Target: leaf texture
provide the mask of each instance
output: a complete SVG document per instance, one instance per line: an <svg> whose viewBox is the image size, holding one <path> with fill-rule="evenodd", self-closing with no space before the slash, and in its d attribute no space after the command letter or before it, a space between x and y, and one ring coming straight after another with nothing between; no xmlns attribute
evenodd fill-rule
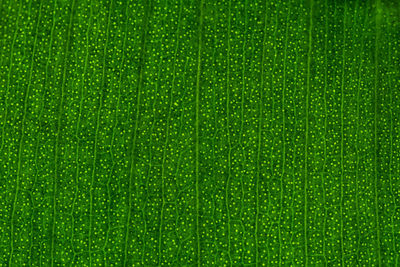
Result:
<svg viewBox="0 0 400 267"><path fill-rule="evenodd" d="M70 0L0 0L0 266L400 266L400 4L394 0L241 0L143 0Z"/></svg>

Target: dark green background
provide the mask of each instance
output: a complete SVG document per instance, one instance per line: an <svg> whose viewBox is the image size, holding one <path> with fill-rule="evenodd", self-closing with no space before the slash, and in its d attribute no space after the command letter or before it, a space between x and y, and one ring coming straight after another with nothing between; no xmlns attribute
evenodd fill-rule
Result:
<svg viewBox="0 0 400 267"><path fill-rule="evenodd" d="M103 0L0 0L0 266L370 266L400 266L400 7L396 0L283 0L191 0Z"/></svg>

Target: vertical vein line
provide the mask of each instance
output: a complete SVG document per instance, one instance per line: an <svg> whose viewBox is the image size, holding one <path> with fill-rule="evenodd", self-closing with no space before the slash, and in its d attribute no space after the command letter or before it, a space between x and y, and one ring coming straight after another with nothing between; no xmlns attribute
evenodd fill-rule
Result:
<svg viewBox="0 0 400 267"><path fill-rule="evenodd" d="M341 257L341 263L344 267L344 250L343 227L343 185L344 163L344 124L344 84L345 74L344 76L345 70L345 54L346 36L345 32L346 28L346 0L344 2L344 8L343 31L343 39L342 60L342 64L341 87L341 110L340 114L341 126L341 131L340 154L341 159L340 162L341 169L340 182L340 235Z"/></svg>
<svg viewBox="0 0 400 267"><path fill-rule="evenodd" d="M313 22L312 18L313 14L313 0L311 0L310 12L309 19L309 28L308 43L307 66L307 70L306 93L306 116L305 151L305 166L304 170L305 174L304 197L304 202L305 206L304 211L304 226L305 248L305 265L308 266L308 241L307 226L308 228L307 221L307 200L308 178L308 153L309 137L308 139L309 131L309 109L310 87L310 72L311 62L312 40L312 34Z"/></svg>
<svg viewBox="0 0 400 267"><path fill-rule="evenodd" d="M55 0L54 3L52 15L52 25L50 33L50 39L48 47L48 54L45 69L45 79L43 84L44 90L43 97L43 101L44 101L47 90L47 83L49 79L49 71L51 59L51 55L53 42L54 36L54 31L56 23L56 15L57 3ZM39 245L39 266L42 266L42 258L40 254L41 248L42 250L42 245L44 242L43 240ZM44 103L42 109L43 110L44 108Z"/></svg>
<svg viewBox="0 0 400 267"><path fill-rule="evenodd" d="M230 114L229 110L230 94L229 90L230 84L230 43L231 21L231 1L229 1L228 14L228 23L227 46L227 61L226 84L226 113L227 119L226 126L228 146L228 156L227 160L228 162L227 166L228 170L228 175L226 183L225 192L225 204L227 212L228 234L228 257L230 262L230 266L232 266L231 249L231 229L230 225L231 223L230 219L229 200L229 187L231 176L231 154L232 146L231 148L230 129L229 131L230 123L230 118L229 120Z"/></svg>
<svg viewBox="0 0 400 267"><path fill-rule="evenodd" d="M199 199L199 159L200 161L199 152L199 124L200 102L200 87L201 65L202 39L203 21L204 12L203 9L204 4L204 0L201 0L200 5L200 12L198 32L198 40L197 63L196 91L195 106L195 180L196 202L196 237L197 245L196 243L197 249L197 265L200 266L201 264L201 249L200 245L199 222L199 206L200 208Z"/></svg>
<svg viewBox="0 0 400 267"><path fill-rule="evenodd" d="M375 38L374 61L374 178L375 212L376 239L378 262L378 266L381 266L381 258L380 235L380 229L378 207L378 188L377 190L378 182L377 155L378 145L377 125L378 121L378 60L378 40L380 37L380 19L381 13L380 8L380 0L376 0L375 29Z"/></svg>
<svg viewBox="0 0 400 267"><path fill-rule="evenodd" d="M256 208L255 237L256 259L256 266L258 266L259 256L259 243L258 239L259 221L259 182L261 174L261 146L263 119L263 105L262 101L264 96L263 94L264 84L264 65L266 49L265 50L266 39L267 33L266 35L267 27L267 7L268 1L264 4L266 4L264 16L264 24L263 37L262 50L261 71L261 75L260 79L261 83L260 89L259 112L258 131L258 135L257 140L258 138L257 159L257 166L256 189Z"/></svg>
<svg viewBox="0 0 400 267"><path fill-rule="evenodd" d="M111 0L109 6L107 22L106 29L106 40L104 46L103 53L102 76L100 85L99 106L97 112L95 125L95 135L94 146L93 159L91 179L89 192L90 196L90 203L89 234L89 262L92 267L92 234L93 216L94 218L93 211L93 199L94 201L93 191L96 189L93 186L95 179L96 166L97 156L97 150L98 136L100 120L100 115L102 107L103 97L105 88L104 87L105 82L104 81L106 73L106 57L109 35L109 29L111 17L113 0Z"/></svg>
<svg viewBox="0 0 400 267"><path fill-rule="evenodd" d="M324 265L327 266L326 247L326 237L325 239L326 231L327 214L326 199L326 191L325 182L326 168L327 146L327 117L328 113L327 108L327 101L326 94L327 96L328 78L328 60L327 56L328 46L328 0L325 0L325 29L324 52L324 59L325 63L324 74L324 91L323 95L324 115L324 156L322 178L322 184L323 194L322 192L324 209L323 222L323 249Z"/></svg>
<svg viewBox="0 0 400 267"><path fill-rule="evenodd" d="M291 12L291 1L289 1L288 11L286 15L285 43L284 47L283 76L282 102L281 111L282 109L282 140L283 144L282 159L282 171L280 185L280 208L278 225L279 231L278 230L279 240L279 266L283 265L282 264L282 244L281 223L283 207L283 182L285 174L286 158L286 115L285 104L286 84L286 80L287 70L286 68L288 40L289 26L289 19Z"/></svg>
<svg viewBox="0 0 400 267"><path fill-rule="evenodd" d="M294 208L295 190L296 186L295 185L295 169L294 167L296 162L296 158L295 154L297 147L296 137L297 129L296 113L297 113L296 105L295 101L292 101L293 106L294 122L293 129L294 129L293 133L292 142L293 145L292 164L293 167L291 173L292 180L291 178L292 187L291 206L290 204L292 220L291 225L291 236L289 242L290 244L293 244L294 230L294 221L295 213ZM294 48L295 53L294 74L294 88L292 96L293 99L296 99L298 86L297 87L298 78L297 80L298 74L298 65L299 57L298 48ZM295 253L294 250L294 246L292 245L292 252L291 250L292 258ZM293 257L292 260L293 262Z"/></svg>
<svg viewBox="0 0 400 267"><path fill-rule="evenodd" d="M58 109L58 114L57 129L56 138L54 159L55 163L54 170L53 191L53 212L52 217L53 223L52 221L51 240L51 248L50 246L51 254L51 266L55 266L55 246L56 226L57 204L56 198L57 192L57 185L59 176L58 173L59 172L58 165L58 157L59 143L61 131L61 121L63 108L64 98L65 85L67 70L67 65L66 61L69 48L70 39L73 22L73 13L76 1L73 0L71 4L69 21L68 26L67 33L67 37L64 54L64 58L63 63L64 61L62 81L60 92L61 97Z"/></svg>
<svg viewBox="0 0 400 267"><path fill-rule="evenodd" d="M180 4L177 29L175 34L176 48L175 46L173 66L172 74L173 72L172 85L169 94L169 105L167 117L166 132L166 136L163 148L161 177L162 195L162 203L160 219L159 236L158 259L160 266L162 263L162 233L164 212L165 202L165 179L166 165L165 167L166 161L166 152L168 144L169 138L169 132L171 117L173 98L173 92L175 89L176 72L177 56L180 43L179 38L181 20L182 8L182 0L178 3Z"/></svg>
<svg viewBox="0 0 400 267"><path fill-rule="evenodd" d="M361 79L362 65L363 61L361 52L360 55L357 77L357 99L356 116L357 120L356 127L356 178L355 176L356 188L355 198L356 202L356 214L357 230L360 234L360 225L359 202L358 195L359 185L358 187L359 179L360 156L359 150L360 132L360 97ZM356 254L356 262L358 262L360 242L360 237L361 236L357 235L357 246L355 254ZM364 30L361 33L362 38L361 39L361 46L360 51L364 51L364 42L363 38L364 34ZM358 0L356 3L358 4ZM355 9L358 10L358 8Z"/></svg>
<svg viewBox="0 0 400 267"><path fill-rule="evenodd" d="M135 155L136 147L137 135L140 113L140 106L143 83L144 68L146 49L146 42L148 23L152 2L152 0L147 0L144 5L145 5L144 15L143 22L143 28L141 36L140 50L140 54L138 70L138 76L136 95L137 95L136 104L136 109L134 126L133 133L131 152L130 168L128 186L128 212L126 221L125 232L124 251L123 266L127 266L128 256L129 230L129 226L131 218L132 202L132 190L134 174L133 175L136 165L136 159Z"/></svg>
<svg viewBox="0 0 400 267"><path fill-rule="evenodd" d="M241 122L239 140L239 144L241 148L242 164L242 168L240 176L241 193L240 223L243 231L242 236L242 240L245 240L245 236L246 232L245 227L243 223L243 213L245 193L244 185L243 180L243 173L245 158L245 154L244 156L245 150L243 145L243 141L244 111L245 88L246 80L245 76L246 70L246 51L245 51L247 44L247 34L248 14L247 12L248 0L245 0L244 5L244 25L245 31L243 36L242 55L242 75L241 79L242 83L241 98ZM242 242L241 250L242 249L241 257L244 258L245 251L244 244L246 242Z"/></svg>
<svg viewBox="0 0 400 267"><path fill-rule="evenodd" d="M31 82L32 72L33 61L36 45L38 32L38 28L40 21L41 18L42 2L40 2L38 14L36 24L36 28L35 33L34 46L31 58L31 62L30 66L28 88L29 88ZM32 247L33 249L34 225L33 220L31 220L30 225L29 249L28 260L28 265L32 267ZM31 196L31 218L33 218L34 208L33 188L36 183L37 174L36 172L37 168L36 168L35 169L35 174L31 185L31 189L30 189L28 194ZM36 167L37 160L37 150L38 152L37 146L35 147L34 158L34 164L32 164ZM29 16L31 13L31 8L32 2L30 2L29 9ZM41 114L41 110L39 113L39 118ZM1 2L0 4L0 9L1 7ZM1 64L1 59L0 61L0 66ZM24 117L25 115L25 111L24 111Z"/></svg>
<svg viewBox="0 0 400 267"><path fill-rule="evenodd" d="M217 126L218 125L217 120L217 113L216 100L217 98L216 93L217 89L214 85L212 88L212 100L213 122L213 130L212 147L212 159L214 163L217 159L215 150L216 144L217 135L219 130ZM220 252L218 245L217 232L217 216L216 218L217 210L217 206L216 201L217 190L215 186L214 186L212 194L212 202L213 206L212 215L214 228L213 229L213 244L215 248L214 257L214 262L217 262L217 258ZM216 61L217 45L218 41L216 37L213 40L213 49L212 56L213 62L215 65ZM217 72L214 68L213 72L213 76L212 83L216 83L217 77ZM217 23L214 23L213 32L216 33L217 31ZM213 176L217 172L213 167L212 172Z"/></svg>
<svg viewBox="0 0 400 267"><path fill-rule="evenodd" d="M396 238L394 220L395 213L397 206L396 201L395 194L393 191L393 170L392 172L393 164L393 131L394 133L393 124L393 110L392 110L394 106L393 99L393 91L391 79L393 69L388 74L389 78L389 82L388 83L390 90L389 94L390 98L389 102L390 104L389 112L390 116L390 140L389 138L390 144L389 165L389 179L390 191L392 199L394 206L394 212L391 217L392 239L392 246L394 253L396 250L396 244L395 246ZM389 41L388 55L390 64L388 65L393 66L393 64L391 61L391 44Z"/></svg>
<svg viewBox="0 0 400 267"><path fill-rule="evenodd" d="M274 54L273 56L272 67L269 72L270 74L270 89L269 96L272 98L269 100L271 103L271 112L272 118L275 118L275 101L274 94L275 84L274 82L276 65L276 61L278 54L278 46L277 44L278 40L277 36L278 32L278 18L279 14L278 9L278 5L274 4L274 9L273 13L275 14L274 24L273 27L274 31L273 36L273 48ZM270 154L269 152L270 163L271 177L275 177L274 164L274 155L273 155L275 143L275 139L273 136L270 146ZM268 190L267 189L268 201L267 213L268 215L270 210L271 204L271 190L269 190L269 186L267 186ZM274 249L270 248L270 243L271 242L267 241L267 256L266 254L267 259L270 259L270 255L269 252ZM271 230L274 225L274 222L271 222L268 228L268 236ZM269 121L269 126L273 129L273 123L274 125L273 119ZM272 261L268 260L267 266L271 266L270 265ZM274 130L269 130L273 134L274 136Z"/></svg>
<svg viewBox="0 0 400 267"><path fill-rule="evenodd" d="M360 62L358 70L358 78L357 99L357 116L356 145L356 192L355 196L356 200L357 220L357 226L359 229L360 225L359 210L358 189L358 182L360 162L359 147L360 134L359 130L360 112L360 97L361 77L362 63L362 59L360 59ZM357 240L357 248L356 253L358 259L359 252L360 242L360 237L358 237ZM361 51L363 51L363 44L362 47Z"/></svg>

